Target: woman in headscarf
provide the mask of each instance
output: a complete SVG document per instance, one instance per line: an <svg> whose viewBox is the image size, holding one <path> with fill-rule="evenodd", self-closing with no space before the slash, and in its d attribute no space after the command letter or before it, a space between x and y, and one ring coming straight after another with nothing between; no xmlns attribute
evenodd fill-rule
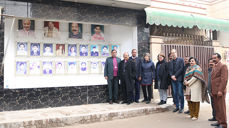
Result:
<svg viewBox="0 0 229 128"><path fill-rule="evenodd" d="M188 100L190 113L190 118L192 118L192 120L197 120L199 115L200 102L202 101L202 102L206 101L209 102L207 95L207 87L204 81L203 73L201 67L200 67L197 59L193 57L192 56L189 60L190 65L187 69L184 78L184 85L186 85L186 92L188 96L185 98Z"/></svg>

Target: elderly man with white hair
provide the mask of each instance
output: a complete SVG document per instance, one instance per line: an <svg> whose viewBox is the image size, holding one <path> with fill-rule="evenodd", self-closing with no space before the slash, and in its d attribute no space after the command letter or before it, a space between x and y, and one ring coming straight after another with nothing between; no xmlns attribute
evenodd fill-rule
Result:
<svg viewBox="0 0 229 128"><path fill-rule="evenodd" d="M133 97L132 99L133 95L134 84L135 72L135 63L131 60L129 60L129 56L128 52L126 52L123 54L123 58L125 58L120 62L119 75L120 73L121 84L123 96L123 103L127 103L127 105L131 104L133 101Z"/></svg>

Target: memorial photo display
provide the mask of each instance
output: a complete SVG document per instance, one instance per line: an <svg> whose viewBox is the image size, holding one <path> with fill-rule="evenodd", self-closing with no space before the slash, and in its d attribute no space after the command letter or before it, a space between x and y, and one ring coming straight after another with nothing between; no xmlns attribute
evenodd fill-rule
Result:
<svg viewBox="0 0 229 128"><path fill-rule="evenodd" d="M118 57L120 54L120 44L108 42L105 41L104 32L104 25L92 24L87 24L85 25L81 23L73 22L64 23L56 21L40 21L35 28L36 20L32 19L18 19L17 25L17 35L18 37L15 44L15 55L16 59L21 61L15 61L15 74L24 76L27 75L33 75L37 76L41 75L61 75L65 74L69 75L90 74L101 74L104 72L105 62L104 60L111 55L110 53L113 49L117 50ZM83 31L87 31L90 35L88 40L84 40L84 35ZM35 39L33 40L28 37L32 37Z"/></svg>

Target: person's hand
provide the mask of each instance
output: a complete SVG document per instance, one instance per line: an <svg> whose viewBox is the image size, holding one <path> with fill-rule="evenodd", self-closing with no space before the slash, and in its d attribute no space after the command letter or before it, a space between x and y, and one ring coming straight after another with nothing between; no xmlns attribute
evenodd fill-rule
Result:
<svg viewBox="0 0 229 128"><path fill-rule="evenodd" d="M217 95L217 96L221 97L223 95L221 91L219 91Z"/></svg>
<svg viewBox="0 0 229 128"><path fill-rule="evenodd" d="M139 77L138 80L141 81L141 77Z"/></svg>
<svg viewBox="0 0 229 128"><path fill-rule="evenodd" d="M109 77L105 76L105 79L108 80L108 78Z"/></svg>
<svg viewBox="0 0 229 128"><path fill-rule="evenodd" d="M154 78L152 81L153 82L155 82Z"/></svg>
<svg viewBox="0 0 229 128"><path fill-rule="evenodd" d="M185 79L184 84L186 86L188 86L188 83Z"/></svg>
<svg viewBox="0 0 229 128"><path fill-rule="evenodd" d="M175 75L171 76L171 79L175 81L176 81L176 77L174 76Z"/></svg>

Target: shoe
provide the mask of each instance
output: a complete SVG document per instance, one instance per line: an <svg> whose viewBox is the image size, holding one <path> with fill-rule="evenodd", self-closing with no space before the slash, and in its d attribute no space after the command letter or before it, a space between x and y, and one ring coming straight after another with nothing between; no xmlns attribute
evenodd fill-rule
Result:
<svg viewBox="0 0 229 128"><path fill-rule="evenodd" d="M137 103L139 103L139 101L134 101Z"/></svg>
<svg viewBox="0 0 229 128"><path fill-rule="evenodd" d="M132 102L127 102L127 105L130 105L131 103Z"/></svg>
<svg viewBox="0 0 229 128"><path fill-rule="evenodd" d="M113 104L112 99L111 101L110 99L109 104Z"/></svg>
<svg viewBox="0 0 229 128"><path fill-rule="evenodd" d="M217 121L214 117L209 119L207 120L209 121Z"/></svg>
<svg viewBox="0 0 229 128"><path fill-rule="evenodd" d="M163 103L162 99L158 104L158 105L162 105Z"/></svg>
<svg viewBox="0 0 229 128"><path fill-rule="evenodd" d="M183 113L183 111L185 110L181 109L180 108L179 113Z"/></svg>
<svg viewBox="0 0 229 128"><path fill-rule="evenodd" d="M119 104L119 101L118 100L114 100L114 104L115 103Z"/></svg>
<svg viewBox="0 0 229 128"><path fill-rule="evenodd" d="M194 121L198 120L198 118L194 117L191 119Z"/></svg>
<svg viewBox="0 0 229 128"><path fill-rule="evenodd" d="M173 110L174 113L180 110L178 109L180 108L177 108Z"/></svg>
<svg viewBox="0 0 229 128"><path fill-rule="evenodd" d="M194 118L190 115L185 116L188 118Z"/></svg>
<svg viewBox="0 0 229 128"><path fill-rule="evenodd" d="M185 114L190 114L190 111L188 110L183 113Z"/></svg>
<svg viewBox="0 0 229 128"><path fill-rule="evenodd" d="M143 102L147 102L147 100L143 99L145 100L140 101Z"/></svg>
<svg viewBox="0 0 229 128"><path fill-rule="evenodd" d="M121 104L126 104L127 102L126 101L122 101Z"/></svg>
<svg viewBox="0 0 229 128"><path fill-rule="evenodd" d="M218 126L214 128L225 128L221 125Z"/></svg>
<svg viewBox="0 0 229 128"><path fill-rule="evenodd" d="M217 126L221 125L217 122L212 124L210 125L212 126Z"/></svg>
<svg viewBox="0 0 229 128"><path fill-rule="evenodd" d="M146 104L149 104L150 102L151 101L147 101Z"/></svg>
<svg viewBox="0 0 229 128"><path fill-rule="evenodd" d="M166 104L167 102L168 101L163 101L163 104Z"/></svg>

